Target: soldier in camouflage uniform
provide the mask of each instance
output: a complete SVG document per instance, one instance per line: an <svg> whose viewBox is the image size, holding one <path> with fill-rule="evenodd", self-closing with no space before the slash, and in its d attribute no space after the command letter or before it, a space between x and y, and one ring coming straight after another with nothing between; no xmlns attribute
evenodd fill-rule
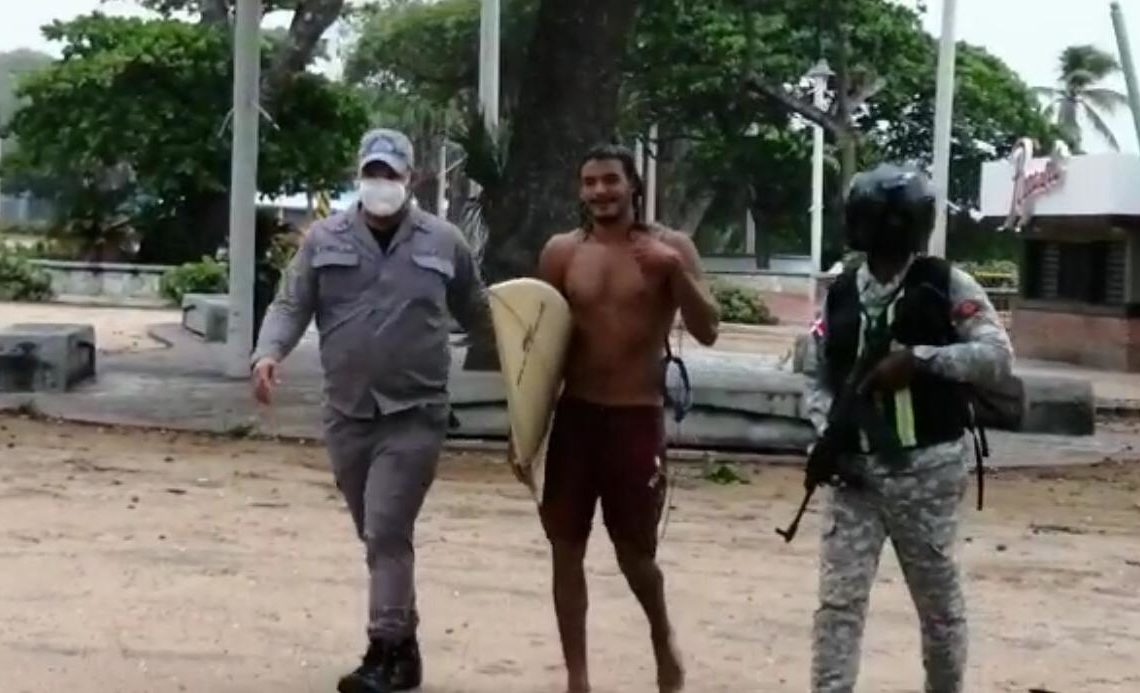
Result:
<svg viewBox="0 0 1140 693"><path fill-rule="evenodd" d="M826 307L814 330L815 356L807 396L809 416L822 435L832 401L874 329L887 330L892 350L863 381L897 446L895 456L876 455L864 434L851 435L847 460L862 484L832 488L822 529L819 598L813 629L812 692L817 693L852 693L856 683L868 601L884 542L890 538L920 619L926 693L956 693L962 690L967 656L967 626L959 573L953 553L958 525L958 509L968 481L970 414L968 386L997 382L1009 375L1013 357L1010 340L986 293L972 277L942 260L924 255L933 223L933 193L922 173L893 166L882 166L854 178L846 207L848 242L853 249L866 253L867 260L842 274L828 293Z"/></svg>

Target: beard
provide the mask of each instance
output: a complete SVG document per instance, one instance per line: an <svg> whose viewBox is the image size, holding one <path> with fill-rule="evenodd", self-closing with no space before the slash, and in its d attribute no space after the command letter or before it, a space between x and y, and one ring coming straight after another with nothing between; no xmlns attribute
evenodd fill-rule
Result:
<svg viewBox="0 0 1140 693"><path fill-rule="evenodd" d="M630 205L618 200L586 205L586 210L591 220L595 223L603 225L608 225L620 222L623 220L632 216Z"/></svg>

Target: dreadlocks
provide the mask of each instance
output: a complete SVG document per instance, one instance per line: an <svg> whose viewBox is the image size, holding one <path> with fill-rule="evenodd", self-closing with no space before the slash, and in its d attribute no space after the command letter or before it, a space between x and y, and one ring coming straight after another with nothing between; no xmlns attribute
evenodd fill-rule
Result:
<svg viewBox="0 0 1140 693"><path fill-rule="evenodd" d="M644 184L638 172L635 155L629 148L616 143L610 142L596 145L589 150L580 162L579 171L590 161L598 161L615 160L621 163L623 171L633 188L633 206L634 220L633 229L642 230L646 228L642 220L642 214L645 193ZM588 234L592 231L593 220L584 204L580 204L581 225L584 232Z"/></svg>

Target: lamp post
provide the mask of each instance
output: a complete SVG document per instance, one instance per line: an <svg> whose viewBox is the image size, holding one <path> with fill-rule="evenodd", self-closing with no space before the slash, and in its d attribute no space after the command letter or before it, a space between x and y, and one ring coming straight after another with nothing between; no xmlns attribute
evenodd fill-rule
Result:
<svg viewBox="0 0 1140 693"><path fill-rule="evenodd" d="M234 64L229 237L229 291L225 373L231 377L249 377L252 350L255 266L255 236L257 185L260 67L260 24L262 12L262 0L237 0L233 53Z"/></svg>
<svg viewBox="0 0 1140 693"><path fill-rule="evenodd" d="M936 92L935 125L933 148L933 183L936 195L934 228L928 247L929 254L936 257L946 257L946 241L950 152L954 93L956 50L956 10L957 0L944 0Z"/></svg>
<svg viewBox="0 0 1140 693"><path fill-rule="evenodd" d="M494 134L499 121L501 18L501 7L500 0L482 0L480 28L480 59L478 79L479 98L487 128Z"/></svg>
<svg viewBox="0 0 1140 693"><path fill-rule="evenodd" d="M815 276L822 271L823 194L824 130L820 124L813 124L812 185L811 220L811 276L814 300ZM826 109L826 92L829 80L834 74L825 58L819 60L805 76L812 82L813 92L813 104L818 110Z"/></svg>
<svg viewBox="0 0 1140 693"><path fill-rule="evenodd" d="M1138 144L1140 144L1140 87L1138 87L1135 65L1133 61L1129 38L1120 3L1114 1L1111 5L1111 14L1116 35L1122 68L1125 77L1130 105L1138 138Z"/></svg>
<svg viewBox="0 0 1140 693"><path fill-rule="evenodd" d="M658 124L653 124L650 129L645 148L646 157L644 181L645 189L644 201L645 205L645 223L652 223L656 222L657 204L657 183L658 129Z"/></svg>

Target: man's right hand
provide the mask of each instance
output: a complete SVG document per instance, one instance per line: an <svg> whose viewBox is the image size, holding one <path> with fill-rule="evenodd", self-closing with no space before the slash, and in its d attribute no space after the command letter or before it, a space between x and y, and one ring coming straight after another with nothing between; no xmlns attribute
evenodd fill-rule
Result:
<svg viewBox="0 0 1140 693"><path fill-rule="evenodd" d="M261 359L255 364L252 375L255 400L262 404L269 405L272 391L278 382L277 377L278 361L270 356Z"/></svg>

